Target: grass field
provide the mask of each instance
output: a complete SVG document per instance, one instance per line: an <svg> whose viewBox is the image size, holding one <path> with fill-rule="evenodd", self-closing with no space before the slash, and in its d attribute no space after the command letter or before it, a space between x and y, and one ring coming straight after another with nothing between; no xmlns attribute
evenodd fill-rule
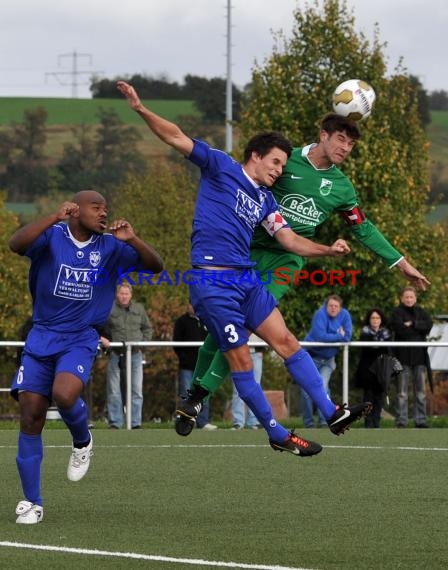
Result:
<svg viewBox="0 0 448 570"><path fill-rule="evenodd" d="M185 570L189 568L243 568L257 570L307 569L320 570L397 570L446 569L448 560L446 471L448 455L445 430L384 429L378 430L354 429L338 439L326 430L306 430L306 435L323 443L324 451L315 458L300 458L270 450L264 432L220 430L213 432L194 431L190 438L180 438L170 429L146 429L138 431L94 430L95 453L89 474L79 483L70 483L64 476L70 451L68 431L49 429L44 432L45 452L43 467L44 522L28 527L15 524L14 508L21 496L15 464L17 434L12 430L0 430L0 463L2 467L3 495L0 510L0 567L7 569L118 569Z"/></svg>

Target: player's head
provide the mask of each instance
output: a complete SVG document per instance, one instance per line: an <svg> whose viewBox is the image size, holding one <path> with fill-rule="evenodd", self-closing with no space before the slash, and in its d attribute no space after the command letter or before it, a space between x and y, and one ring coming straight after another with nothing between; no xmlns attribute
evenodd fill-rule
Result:
<svg viewBox="0 0 448 570"><path fill-rule="evenodd" d="M321 120L320 125L320 131L325 131L330 135L337 132L346 133L351 138L356 141L361 138L361 133L356 122L345 117L332 112L325 115Z"/></svg>
<svg viewBox="0 0 448 570"><path fill-rule="evenodd" d="M289 140L280 133L275 131L269 131L260 133L252 137L247 144L244 151L244 163L246 163L250 160L252 153L256 153L261 157L266 156L273 148L277 148L285 152L288 158L291 154L292 150L292 146Z"/></svg>
<svg viewBox="0 0 448 570"><path fill-rule="evenodd" d="M292 144L281 133L274 131L260 133L251 138L247 144L244 151L244 164L246 172L260 185L271 186L281 174L288 158L290 157L292 150Z"/></svg>
<svg viewBox="0 0 448 570"><path fill-rule="evenodd" d="M107 204L105 198L99 193L93 190L84 190L79 192L74 196L72 201L79 205L79 211L77 215L72 217L79 229L81 229L87 232L101 234L106 230L107 224Z"/></svg>
<svg viewBox="0 0 448 570"><path fill-rule="evenodd" d="M322 119L320 124L319 139L319 144L322 145L325 154L330 162L337 165L343 162L351 152L356 143L361 137L361 133L356 122L335 113L328 113Z"/></svg>

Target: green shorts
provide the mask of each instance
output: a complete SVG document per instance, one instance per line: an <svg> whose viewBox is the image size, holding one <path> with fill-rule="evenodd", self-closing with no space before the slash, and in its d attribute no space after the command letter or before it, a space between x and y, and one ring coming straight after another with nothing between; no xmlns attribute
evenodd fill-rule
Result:
<svg viewBox="0 0 448 570"><path fill-rule="evenodd" d="M251 250L251 259L256 262L255 270L259 276L260 280L272 295L279 301L287 291L291 289L295 284L297 273L302 270L305 264L305 259L292 253L278 250L254 249Z"/></svg>

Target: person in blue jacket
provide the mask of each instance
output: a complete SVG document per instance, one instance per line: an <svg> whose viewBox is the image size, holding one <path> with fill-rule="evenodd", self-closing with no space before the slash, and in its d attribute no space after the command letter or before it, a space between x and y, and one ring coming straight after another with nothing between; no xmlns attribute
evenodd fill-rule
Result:
<svg viewBox="0 0 448 570"><path fill-rule="evenodd" d="M316 311L313 317L310 331L309 331L303 340L310 342L350 342L352 335L352 320L349 311L343 308L343 301L341 297L337 295L329 295L321 308ZM338 352L339 348L332 346L326 347L309 347L307 350L315 363L324 382L325 390L330 398L329 382L332 374L336 367L335 357ZM302 410L304 423L305 427L314 427L313 410L313 402L307 393L301 388L302 398ZM318 410L318 422L319 427L328 425L320 410Z"/></svg>

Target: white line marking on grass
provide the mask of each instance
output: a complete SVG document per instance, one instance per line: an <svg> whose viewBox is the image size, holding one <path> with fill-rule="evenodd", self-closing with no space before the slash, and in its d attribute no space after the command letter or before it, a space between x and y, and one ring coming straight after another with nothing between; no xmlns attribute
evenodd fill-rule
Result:
<svg viewBox="0 0 448 570"><path fill-rule="evenodd" d="M268 444L161 444L159 445L151 444L149 445L97 445L96 448L118 448L122 449L147 448L152 448L156 449L161 448L175 449L210 448L266 448ZM438 451L448 452L448 448L442 447L427 447L405 446L384 446L362 445L329 445L323 444L323 449L347 449L370 450L383 450ZM48 448L69 447L71 450L71 446L54 446L50 445L44 447Z"/></svg>
<svg viewBox="0 0 448 570"><path fill-rule="evenodd" d="M447 452L448 448L430 447L401 446L377 446L345 445L323 445L324 449L326 448L339 449L355 449L378 450L390 450L413 451L440 451Z"/></svg>
<svg viewBox="0 0 448 570"><path fill-rule="evenodd" d="M95 444L95 449L173 449L216 448L220 449L227 448L266 448L268 444L139 444L107 445ZM433 451L448 452L448 447L428 447L406 446L385 446L363 445L331 445L323 444L323 449L347 449L370 450L389 450L412 451ZM45 449L71 449L71 445L45 445ZM13 445L0 445L0 449L17 449L17 444Z"/></svg>
<svg viewBox="0 0 448 570"><path fill-rule="evenodd" d="M21 549L27 549L65 553L98 556L104 556L133 559L166 562L204 566L212 566L224 568L231 568L253 570L313 570L308 568L288 567L276 565L264 565L217 561L178 558L154 555L149 555L130 552L115 552L92 549L85 549L44 545L21 543L4 541L0 543L0 547L11 547Z"/></svg>

